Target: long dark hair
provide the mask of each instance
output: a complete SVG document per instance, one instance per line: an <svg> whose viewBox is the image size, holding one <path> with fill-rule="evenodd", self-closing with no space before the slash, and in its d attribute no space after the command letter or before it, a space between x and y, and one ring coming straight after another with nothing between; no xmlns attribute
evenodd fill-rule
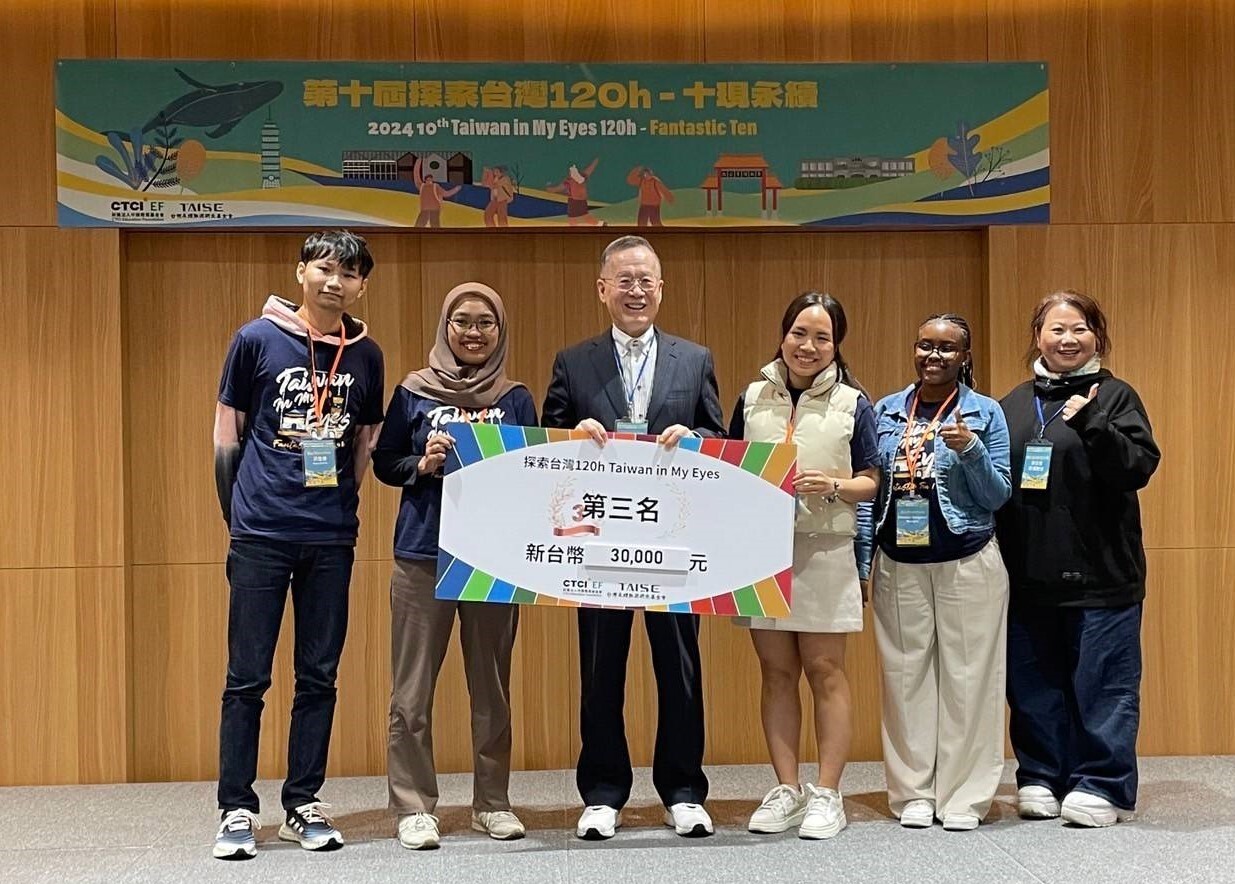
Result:
<svg viewBox="0 0 1235 884"><path fill-rule="evenodd" d="M847 333L847 318L843 307L839 301L829 294L810 290L798 295L788 306L782 319L781 328L781 344L791 330L797 318L803 311L812 307L821 307L831 318L834 350L834 360L838 369L838 379L843 383L856 389L869 399L869 394L853 375L841 352L841 346ZM782 358L780 345L776 352L776 359Z"/></svg>
<svg viewBox="0 0 1235 884"><path fill-rule="evenodd" d="M931 322L940 321L952 324L960 329L963 335L964 345L969 354L958 375L958 380L971 389L977 390L975 379L972 352L972 332L966 319L959 314L949 313L940 313L929 316L920 324L919 328Z"/></svg>

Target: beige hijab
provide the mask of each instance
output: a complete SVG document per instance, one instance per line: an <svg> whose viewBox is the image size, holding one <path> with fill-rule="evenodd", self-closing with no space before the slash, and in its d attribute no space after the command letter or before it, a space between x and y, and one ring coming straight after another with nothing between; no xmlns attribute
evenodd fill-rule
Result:
<svg viewBox="0 0 1235 884"><path fill-rule="evenodd" d="M503 300L494 289L480 282L466 282L453 288L445 297L438 326L436 342L429 355L429 366L408 374L402 382L403 387L420 396L449 405L472 409L491 407L512 389L525 385L508 379L505 373L508 345L508 332ZM494 350L486 362L477 366L467 365L458 360L450 347L448 337L448 319L457 305L468 298L479 298L491 308L499 324L498 340Z"/></svg>

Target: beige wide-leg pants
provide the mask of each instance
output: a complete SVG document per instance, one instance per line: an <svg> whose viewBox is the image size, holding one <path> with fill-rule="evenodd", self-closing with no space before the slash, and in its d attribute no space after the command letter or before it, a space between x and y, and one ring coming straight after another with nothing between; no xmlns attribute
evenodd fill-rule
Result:
<svg viewBox="0 0 1235 884"><path fill-rule="evenodd" d="M511 733L510 690L511 658L518 620L518 605L480 602L457 602L435 599L436 562L396 558L391 582L392 678L388 747L389 807L398 814L434 811L439 796L433 755L432 714L437 679L458 613L465 672L471 703L471 724L474 765L474 808L481 811L510 810L508 790L510 771Z"/></svg>
<svg viewBox="0 0 1235 884"><path fill-rule="evenodd" d="M1003 766L1006 622L1009 593L1007 575L995 539L976 554L956 561L934 564L902 564L880 554L876 563L873 596L876 641L881 660L883 695L882 739L890 809L898 818L907 802L920 798L934 801L938 819L950 813L975 815L980 819L986 816L1000 781Z"/></svg>

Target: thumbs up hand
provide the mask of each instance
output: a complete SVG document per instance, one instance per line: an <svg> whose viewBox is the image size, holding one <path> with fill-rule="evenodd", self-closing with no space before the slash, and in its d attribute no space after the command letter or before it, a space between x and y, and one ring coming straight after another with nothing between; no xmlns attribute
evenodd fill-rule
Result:
<svg viewBox="0 0 1235 884"><path fill-rule="evenodd" d="M970 443L975 436L966 425L962 416L958 412L954 423L942 426L939 431L941 437L948 448L958 453L962 452Z"/></svg>
<svg viewBox="0 0 1235 884"><path fill-rule="evenodd" d="M1078 394L1071 396L1067 401L1063 409L1062 416L1065 421L1069 421L1077 413L1095 399L1098 391L1099 383L1094 383L1091 387L1087 396L1082 396Z"/></svg>

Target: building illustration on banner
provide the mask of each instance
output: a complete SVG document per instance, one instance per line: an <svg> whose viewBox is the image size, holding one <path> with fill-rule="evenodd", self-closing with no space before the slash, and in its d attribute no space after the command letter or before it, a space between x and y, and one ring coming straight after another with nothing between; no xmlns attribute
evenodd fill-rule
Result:
<svg viewBox="0 0 1235 884"><path fill-rule="evenodd" d="M268 115L267 121L263 125L261 135L261 166L262 188L267 189L277 188L281 186L281 157L279 129L272 117Z"/></svg>
<svg viewBox="0 0 1235 884"><path fill-rule="evenodd" d="M965 227L1046 222L1050 203L1049 100L1044 63L982 64L983 91L950 88L974 80L973 65L930 64L706 65L521 65L75 60L57 64L57 214L63 226L439 226L448 228L604 225L638 227Z"/></svg>

